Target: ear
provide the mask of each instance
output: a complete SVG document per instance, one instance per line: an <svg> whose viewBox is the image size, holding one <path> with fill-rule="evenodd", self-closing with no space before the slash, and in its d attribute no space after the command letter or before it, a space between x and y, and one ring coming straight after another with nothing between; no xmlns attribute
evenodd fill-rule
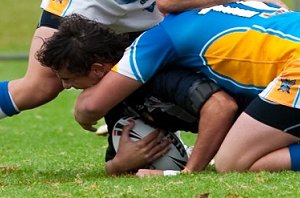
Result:
<svg viewBox="0 0 300 198"><path fill-rule="evenodd" d="M93 63L91 67L91 72L95 74L96 76L101 77L103 76L104 69L104 65L100 63Z"/></svg>

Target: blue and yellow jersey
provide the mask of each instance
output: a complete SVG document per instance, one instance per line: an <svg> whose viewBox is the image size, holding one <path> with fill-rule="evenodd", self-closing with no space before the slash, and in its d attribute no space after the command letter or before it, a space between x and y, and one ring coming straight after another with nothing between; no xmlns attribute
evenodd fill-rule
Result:
<svg viewBox="0 0 300 198"><path fill-rule="evenodd" d="M161 68L175 66L188 67L198 72L202 72L231 94L240 94L250 97L255 97L261 92L261 96L278 103L299 108L300 104L298 100L300 79L300 68L299 64L300 50L300 13L277 8L273 5L248 1L216 6L201 10L194 10L175 15L168 15L163 22L152 29L142 34L126 51L123 57L113 70L143 83L147 81Z"/></svg>

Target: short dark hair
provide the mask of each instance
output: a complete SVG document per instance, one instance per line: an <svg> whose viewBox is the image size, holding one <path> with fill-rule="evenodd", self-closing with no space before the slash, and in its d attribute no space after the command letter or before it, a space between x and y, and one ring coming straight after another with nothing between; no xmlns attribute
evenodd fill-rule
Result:
<svg viewBox="0 0 300 198"><path fill-rule="evenodd" d="M36 54L37 60L43 65L57 71L65 67L70 72L80 74L87 74L91 69L92 64L97 62L100 63L111 63L116 64L123 55L125 48L129 46L129 39L127 34L118 34L114 32L100 23L86 18L77 14L72 14L72 15L61 18L61 23L57 31L53 36L46 40L40 50Z"/></svg>

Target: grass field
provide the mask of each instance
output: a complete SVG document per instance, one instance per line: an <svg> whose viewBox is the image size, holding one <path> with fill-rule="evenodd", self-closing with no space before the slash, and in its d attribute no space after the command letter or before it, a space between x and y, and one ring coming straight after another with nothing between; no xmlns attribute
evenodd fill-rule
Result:
<svg viewBox="0 0 300 198"><path fill-rule="evenodd" d="M174 177L138 178L126 176L116 178L106 177L104 171L104 153L106 146L106 139L84 131L74 122L72 113L74 101L79 92L74 90L62 92L57 99L39 108L21 113L13 118L0 121L0 197L108 197L185 197L226 197L230 198L245 197L300 197L300 182L298 173L290 172L270 173L266 172L256 173L239 173L217 174L212 167L201 173ZM31 38L39 13L39 1L35 0L20 1L14 0L5 1L5 6L0 6L0 52L26 52L29 47ZM0 79L13 79L22 76L26 70L27 65L26 61L0 61ZM184 138L189 144L193 143L194 136L185 134Z"/></svg>

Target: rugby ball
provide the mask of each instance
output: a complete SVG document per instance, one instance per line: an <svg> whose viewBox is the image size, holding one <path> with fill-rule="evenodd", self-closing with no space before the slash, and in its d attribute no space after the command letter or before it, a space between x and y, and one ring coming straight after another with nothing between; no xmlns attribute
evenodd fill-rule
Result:
<svg viewBox="0 0 300 198"><path fill-rule="evenodd" d="M184 169L188 159L187 153L183 143L180 138L173 133L169 132L166 132L160 135L169 138L171 143L171 147L169 151L164 155L148 166L150 167L143 167L145 168L161 170L180 170ZM119 120L115 125L112 132L112 140L113 146L116 152L118 150L119 142L120 138L122 134L122 130L124 126L128 125L128 120L134 120L135 124L134 128L131 130L129 135L132 140L135 141L139 140L143 138L155 130L156 129L144 123L141 119L133 117L124 117Z"/></svg>

